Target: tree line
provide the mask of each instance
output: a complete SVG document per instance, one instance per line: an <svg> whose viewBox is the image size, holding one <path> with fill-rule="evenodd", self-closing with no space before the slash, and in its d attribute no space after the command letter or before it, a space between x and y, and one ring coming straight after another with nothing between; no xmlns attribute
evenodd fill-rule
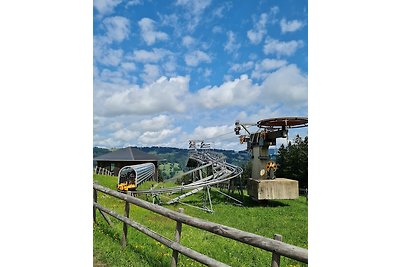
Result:
<svg viewBox="0 0 400 267"><path fill-rule="evenodd" d="M278 168L276 172L276 176L290 179L299 180L299 188L308 188L308 139L307 135L303 140L298 134L295 138L293 144L290 140L286 147L282 144L279 149L276 161L278 165Z"/></svg>

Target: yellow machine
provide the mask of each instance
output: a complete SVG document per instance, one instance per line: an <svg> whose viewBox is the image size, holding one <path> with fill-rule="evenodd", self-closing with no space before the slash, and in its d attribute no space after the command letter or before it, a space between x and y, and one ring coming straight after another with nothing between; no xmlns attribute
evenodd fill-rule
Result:
<svg viewBox="0 0 400 267"><path fill-rule="evenodd" d="M154 176L155 172L155 165L152 163L144 163L142 164L126 166L120 169L118 176L118 180L117 189L124 192L129 191L135 191L140 184L145 181Z"/></svg>
<svg viewBox="0 0 400 267"><path fill-rule="evenodd" d="M137 186L136 185L136 178L135 171L132 169L126 168L125 171L120 172L118 182L117 189L121 191L132 191L136 190Z"/></svg>
<svg viewBox="0 0 400 267"><path fill-rule="evenodd" d="M118 184L117 187L118 190L121 191L132 191L136 190L136 186L134 182L135 181L131 182L133 181L126 181L128 182Z"/></svg>

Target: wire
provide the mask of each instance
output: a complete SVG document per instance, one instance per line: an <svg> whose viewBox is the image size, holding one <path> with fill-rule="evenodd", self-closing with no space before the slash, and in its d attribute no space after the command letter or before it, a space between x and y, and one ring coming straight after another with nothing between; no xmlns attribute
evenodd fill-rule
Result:
<svg viewBox="0 0 400 267"><path fill-rule="evenodd" d="M234 133L234 131L231 131L220 135L209 138L202 139L205 140L214 140L216 138L230 134Z"/></svg>
<svg viewBox="0 0 400 267"><path fill-rule="evenodd" d="M222 134L209 138L202 139L205 140L214 140L219 137L224 136L235 132L233 131L232 131ZM246 128L255 127L256 127L256 125L251 125Z"/></svg>

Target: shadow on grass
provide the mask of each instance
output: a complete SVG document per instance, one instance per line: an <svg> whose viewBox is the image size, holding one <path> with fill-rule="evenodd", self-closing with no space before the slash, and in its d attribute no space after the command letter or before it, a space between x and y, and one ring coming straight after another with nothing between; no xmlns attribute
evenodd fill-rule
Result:
<svg viewBox="0 0 400 267"><path fill-rule="evenodd" d="M220 189L216 190L214 187L210 192L211 200L213 205L224 204L231 204L236 206L251 207L249 208L256 207L268 207L272 208L277 207L291 206L288 204L280 201L274 200L261 200L257 201L246 195L240 196L242 195L236 191L232 193L228 194L227 190L222 190ZM204 202L209 207L209 202L208 195L206 201L203 200L205 196L203 191L200 192L183 199L180 201L187 204L195 206L202 207ZM228 195L244 203L240 205L238 202L230 198L225 195L224 194ZM164 203L161 205L167 206L171 206ZM179 196L179 194L174 194L174 197ZM218 190L223 191L222 195ZM171 205L176 205L175 203Z"/></svg>
<svg viewBox="0 0 400 267"><path fill-rule="evenodd" d="M268 207L272 208L279 207L290 206L289 204L283 203L279 201L275 200L261 200L257 201L248 196L245 196L244 199L244 206L252 208L253 207Z"/></svg>

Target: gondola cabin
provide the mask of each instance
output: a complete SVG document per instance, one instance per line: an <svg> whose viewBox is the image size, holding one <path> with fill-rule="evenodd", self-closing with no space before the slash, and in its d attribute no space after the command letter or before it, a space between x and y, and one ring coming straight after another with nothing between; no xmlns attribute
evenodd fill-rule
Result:
<svg viewBox="0 0 400 267"><path fill-rule="evenodd" d="M117 189L120 191L135 191L139 185L147 180L153 176L155 172L155 165L152 163L144 163L142 164L126 166L120 169L118 176L118 182Z"/></svg>

